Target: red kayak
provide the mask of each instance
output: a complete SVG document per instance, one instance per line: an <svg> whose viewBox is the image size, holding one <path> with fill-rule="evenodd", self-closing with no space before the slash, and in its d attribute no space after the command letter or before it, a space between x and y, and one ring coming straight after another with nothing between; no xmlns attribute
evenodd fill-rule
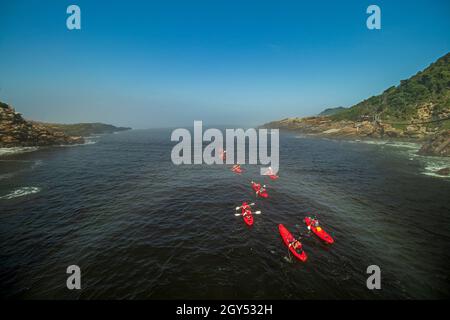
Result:
<svg viewBox="0 0 450 320"><path fill-rule="evenodd" d="M289 249L292 254L297 258L303 262L307 261L307 256L305 252L303 251L301 243L299 242L300 246L296 249L292 246L289 245L295 241L295 239L289 231L285 228L283 224L279 224L279 231L282 238L285 244Z"/></svg>
<svg viewBox="0 0 450 320"><path fill-rule="evenodd" d="M233 171L235 173L239 174L243 172L242 168L239 166L240 167L235 167L230 170Z"/></svg>
<svg viewBox="0 0 450 320"><path fill-rule="evenodd" d="M321 239L328 244L330 244L334 243L334 239L319 226L316 227L314 223L316 221L310 217L306 217L304 220L305 223L309 230L310 230L317 236Z"/></svg>
<svg viewBox="0 0 450 320"><path fill-rule="evenodd" d="M244 221L248 226L252 226L254 221L250 205L249 205L245 202L244 202L241 207L241 211L243 218Z"/></svg>
<svg viewBox="0 0 450 320"><path fill-rule="evenodd" d="M266 190L264 188L261 192L261 184L260 184L253 182L252 183L252 187L254 191L255 191L257 195L263 198L268 198L268 194Z"/></svg>
<svg viewBox="0 0 450 320"><path fill-rule="evenodd" d="M275 180L279 178L279 176L275 174L271 167L269 167L267 171L263 174L269 176L270 180Z"/></svg>

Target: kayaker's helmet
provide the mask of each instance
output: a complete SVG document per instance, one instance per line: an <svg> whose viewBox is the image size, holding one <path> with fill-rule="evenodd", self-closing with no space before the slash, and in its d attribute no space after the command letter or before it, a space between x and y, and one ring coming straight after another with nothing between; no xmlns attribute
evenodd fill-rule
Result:
<svg viewBox="0 0 450 320"><path fill-rule="evenodd" d="M317 231L321 232L320 231L322 230L321 227L317 227Z"/></svg>

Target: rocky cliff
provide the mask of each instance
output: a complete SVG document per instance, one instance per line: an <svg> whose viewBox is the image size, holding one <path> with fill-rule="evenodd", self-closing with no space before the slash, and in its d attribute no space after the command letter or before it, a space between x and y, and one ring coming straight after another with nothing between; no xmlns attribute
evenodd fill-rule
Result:
<svg viewBox="0 0 450 320"><path fill-rule="evenodd" d="M262 126L268 128L276 128L284 130L290 130L297 131L302 133L326 136L354 138L362 137L375 138L413 138L424 137L414 130L406 131L394 128L392 125L364 120L359 122L347 120L335 121L327 117L322 117L293 118L289 118L268 123Z"/></svg>
<svg viewBox="0 0 450 320"><path fill-rule="evenodd" d="M0 147L34 146L39 146L62 145L83 143L84 139L81 137L76 137L67 135L61 131L51 129L44 125L30 122L24 119L21 114L17 112L7 104L0 102Z"/></svg>
<svg viewBox="0 0 450 320"><path fill-rule="evenodd" d="M450 126L450 52L433 63L429 67L406 80L400 81L400 85L391 87L378 96L374 96L359 103L349 108L327 109L325 113L315 117L295 118L289 118L264 124L263 127L297 131L302 133L347 138L387 138L412 139L425 142L424 146L421 151L422 154L449 156L450 140L449 132Z"/></svg>
<svg viewBox="0 0 450 320"><path fill-rule="evenodd" d="M437 156L450 156L450 130L443 125L440 127L432 127L414 123L405 125L399 128L389 124L377 121L355 121L345 120L337 121L333 120L328 117L308 117L304 118L288 118L278 121L271 122L262 126L266 128L274 128L327 137L346 138L362 138L403 139L421 141L424 143L418 154Z"/></svg>
<svg viewBox="0 0 450 320"><path fill-rule="evenodd" d="M450 130L446 130L437 134L424 144L419 151L419 154L425 155L444 156L450 156Z"/></svg>
<svg viewBox="0 0 450 320"><path fill-rule="evenodd" d="M293 130L308 134L312 134L330 136L356 138L399 138L419 140L426 140L447 129L450 123L450 112L441 112L438 118L431 118L434 111L432 105L425 105L417 109L417 113L414 119L408 122L386 122L380 119L365 117L360 118L359 121L347 120L336 120L328 116L322 116L299 118L289 118L264 124L263 127L272 128L278 128L284 130ZM439 119L448 119L441 121Z"/></svg>

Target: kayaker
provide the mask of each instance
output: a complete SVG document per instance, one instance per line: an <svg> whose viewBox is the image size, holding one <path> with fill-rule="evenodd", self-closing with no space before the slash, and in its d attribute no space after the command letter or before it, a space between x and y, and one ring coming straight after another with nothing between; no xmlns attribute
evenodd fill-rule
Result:
<svg viewBox="0 0 450 320"><path fill-rule="evenodd" d="M319 221L316 219L312 219L311 222L312 223L308 226L307 227L308 231L309 229L310 231L312 226L318 228L319 228Z"/></svg>
<svg viewBox="0 0 450 320"><path fill-rule="evenodd" d="M261 186L257 192L259 194L265 192L266 192L266 185L263 185L262 188Z"/></svg>
<svg viewBox="0 0 450 320"><path fill-rule="evenodd" d="M243 215L245 216L243 217L249 216L247 215L251 215L251 211L249 209L245 209L245 211Z"/></svg>
<svg viewBox="0 0 450 320"><path fill-rule="evenodd" d="M237 164L233 166L231 170L234 171L240 169L240 165L238 164Z"/></svg>
<svg viewBox="0 0 450 320"><path fill-rule="evenodd" d="M294 239L289 245L289 247L293 247L295 249L293 250L301 249L301 244L299 240Z"/></svg>
<svg viewBox="0 0 450 320"><path fill-rule="evenodd" d="M262 186L258 183L253 182L255 181L251 181L251 184L253 184L253 188L259 191L261 187Z"/></svg>

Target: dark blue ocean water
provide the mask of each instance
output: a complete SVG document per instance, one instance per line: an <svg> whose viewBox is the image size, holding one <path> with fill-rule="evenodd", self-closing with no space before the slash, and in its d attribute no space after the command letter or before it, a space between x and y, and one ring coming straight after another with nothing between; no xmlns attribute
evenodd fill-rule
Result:
<svg viewBox="0 0 450 320"><path fill-rule="evenodd" d="M32 152L3 155L0 160L0 298L74 299L231 298L327 299L356 298L370 299L393 298L449 298L450 226L450 180L424 174L438 160L414 156L414 147L378 143L370 144L299 137L294 134L282 134L280 140L280 178L276 181L262 180L257 166L244 166L245 173L239 176L230 172L229 167L200 165L174 166L170 159L172 144L169 130L137 130L92 138L96 143L80 146L44 148ZM304 264L291 258L278 233L278 224L282 223L295 234L307 231L301 220L310 213L315 214L335 240L335 245L326 246L313 236L302 240L309 259ZM246 200L254 202L255 196L250 187L250 180L266 181L271 198L256 203L262 214L255 216L255 225L249 229L235 214L235 207ZM69 291L66 287L66 267L73 264L80 265L82 273L82 291ZM381 290L371 291L366 288L366 267L374 264L381 268Z"/></svg>

